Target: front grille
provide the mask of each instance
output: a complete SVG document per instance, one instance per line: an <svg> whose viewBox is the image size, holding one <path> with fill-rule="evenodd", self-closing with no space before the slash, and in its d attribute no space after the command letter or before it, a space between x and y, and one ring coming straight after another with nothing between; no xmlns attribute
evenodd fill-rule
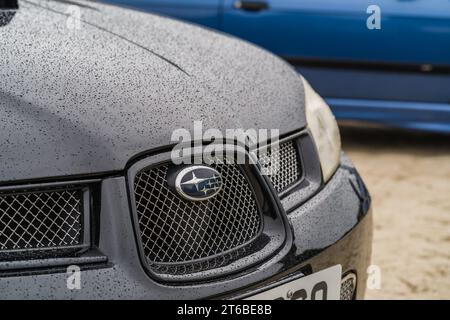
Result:
<svg viewBox="0 0 450 320"><path fill-rule="evenodd" d="M356 277L353 273L343 278L341 285L340 300L353 300L356 286Z"/></svg>
<svg viewBox="0 0 450 320"><path fill-rule="evenodd" d="M267 241L262 243L256 242L252 243L247 246L241 247L228 253L208 259L208 258L185 264L151 264L153 271L157 274L173 275L178 276L183 276L199 272L223 267L245 256L251 252L254 252L261 249L261 247L267 243Z"/></svg>
<svg viewBox="0 0 450 320"><path fill-rule="evenodd" d="M19 193L0 194L0 253L6 253L11 251L20 250L58 248L77 245L82 242L82 221L83 211L82 190L63 190L59 191L25 192Z"/></svg>
<svg viewBox="0 0 450 320"><path fill-rule="evenodd" d="M191 264L202 259L209 259L246 244L257 237L262 227L262 219L252 190L246 177L238 165L230 164L213 166L222 176L223 186L220 192L214 197L208 200L197 202L188 201L180 198L167 186L166 177L169 164L156 167L143 169L137 173L134 182L135 199L139 230L145 257L149 265L155 271L159 270L158 264ZM194 271L201 271L212 263L194 263L199 267Z"/></svg>
<svg viewBox="0 0 450 320"><path fill-rule="evenodd" d="M264 173L268 175L276 191L280 193L296 182L301 178L301 170L300 163L296 147L293 140L287 142L281 143L277 146L271 146L263 153L259 153L258 156L260 165Z"/></svg>

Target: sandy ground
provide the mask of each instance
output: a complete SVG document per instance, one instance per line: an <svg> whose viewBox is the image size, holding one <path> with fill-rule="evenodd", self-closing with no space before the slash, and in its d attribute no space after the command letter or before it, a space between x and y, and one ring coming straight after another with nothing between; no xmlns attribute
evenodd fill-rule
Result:
<svg viewBox="0 0 450 320"><path fill-rule="evenodd" d="M381 270L381 290L367 290L366 299L450 299L450 136L443 136L402 131L359 128L344 126L341 130L344 148L350 156L364 179L373 198L374 218L374 237L372 263L379 266Z"/></svg>

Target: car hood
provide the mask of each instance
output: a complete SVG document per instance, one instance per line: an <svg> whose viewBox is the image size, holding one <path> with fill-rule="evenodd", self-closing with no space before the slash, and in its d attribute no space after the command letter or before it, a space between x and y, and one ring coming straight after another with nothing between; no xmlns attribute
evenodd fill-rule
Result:
<svg viewBox="0 0 450 320"><path fill-rule="evenodd" d="M90 2L19 0L19 9L10 21L0 25L0 137L0 182L24 180L72 175L82 175L123 170L132 157L154 149L169 145L174 129L185 128L192 131L195 119L203 122L203 128L232 129L236 128L279 129L281 133L291 132L305 126L303 85L298 74L284 62L261 49L241 41L191 25L157 16Z"/></svg>

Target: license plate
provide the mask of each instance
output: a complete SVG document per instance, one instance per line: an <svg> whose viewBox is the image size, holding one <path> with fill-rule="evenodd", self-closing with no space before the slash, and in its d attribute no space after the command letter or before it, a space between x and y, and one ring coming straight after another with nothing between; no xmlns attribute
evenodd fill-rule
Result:
<svg viewBox="0 0 450 320"><path fill-rule="evenodd" d="M308 276L297 279L260 293L247 298L249 300L340 300L340 293L342 270L341 264L332 267L310 275Z"/></svg>

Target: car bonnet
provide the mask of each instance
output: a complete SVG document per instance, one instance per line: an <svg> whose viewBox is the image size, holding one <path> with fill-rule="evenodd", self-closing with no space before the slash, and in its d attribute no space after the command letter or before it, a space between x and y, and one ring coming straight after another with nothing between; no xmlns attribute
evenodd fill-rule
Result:
<svg viewBox="0 0 450 320"><path fill-rule="evenodd" d="M282 134L305 127L303 86L299 76L289 65L260 48L218 33L162 17L85 1L52 1L28 0L19 2L19 9L13 17L0 28L0 138L0 182L72 175L80 175L123 170L130 159L138 154L169 145L172 132L180 127L192 130L194 120L202 121L203 129L214 128L221 130L238 128L279 129Z"/></svg>

